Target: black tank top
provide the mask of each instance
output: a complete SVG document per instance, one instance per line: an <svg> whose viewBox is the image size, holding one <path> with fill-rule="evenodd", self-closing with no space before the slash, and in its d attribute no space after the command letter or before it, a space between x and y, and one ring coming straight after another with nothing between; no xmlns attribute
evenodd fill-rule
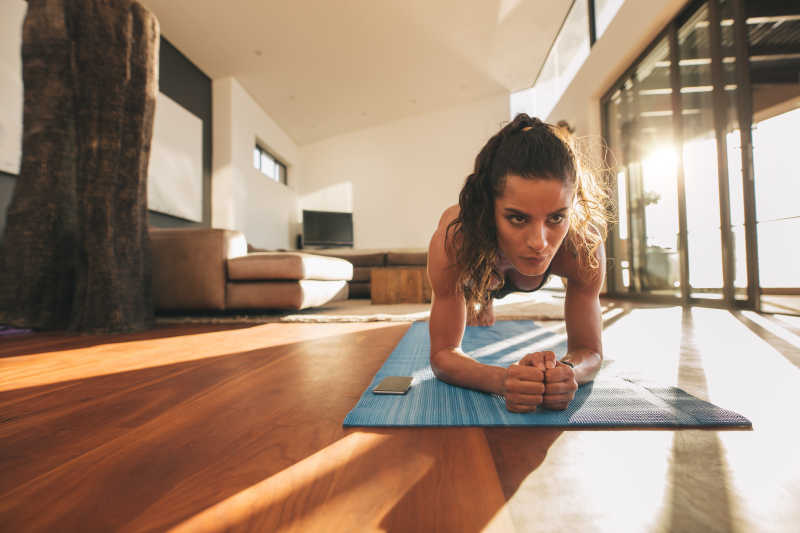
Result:
<svg viewBox="0 0 800 533"><path fill-rule="evenodd" d="M524 290L517 287L514 284L509 278L507 272L506 274L503 286L496 290L490 291L490 297L496 299L502 298L513 292L522 292L531 293L539 290L548 281L552 266L552 262L546 270L540 283L536 288L529 290Z"/></svg>

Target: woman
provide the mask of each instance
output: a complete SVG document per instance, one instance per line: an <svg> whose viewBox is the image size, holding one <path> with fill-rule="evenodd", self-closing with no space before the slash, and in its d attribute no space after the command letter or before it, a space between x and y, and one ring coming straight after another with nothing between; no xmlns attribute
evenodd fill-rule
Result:
<svg viewBox="0 0 800 533"><path fill-rule="evenodd" d="M603 241L605 234L605 192L590 175L583 172L572 148L558 129L522 113L487 142L476 158L474 172L467 178L456 205L445 210L429 245L428 271L433 292L430 320L431 366L437 378L455 385L503 395L509 412L531 412L540 406L558 411L567 408L579 385L592 381L602 362L600 291L606 271ZM464 353L460 347L466 325L493 325L492 299L516 290L529 291L538 290L552 273L566 279L565 317L568 340L567 355L558 362L552 351L530 353L508 368L481 364Z"/></svg>

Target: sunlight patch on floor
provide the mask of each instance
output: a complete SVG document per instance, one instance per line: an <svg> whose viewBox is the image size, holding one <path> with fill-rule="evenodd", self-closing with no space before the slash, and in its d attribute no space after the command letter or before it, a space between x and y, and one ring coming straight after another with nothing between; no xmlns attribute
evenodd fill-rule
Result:
<svg viewBox="0 0 800 533"><path fill-rule="evenodd" d="M569 431L553 443L543 463L527 476L509 502L517 523L547 524L547 531L571 531L576 523L584 523L586 517L592 516L593 531L657 531L655 520L668 504L669 449L672 445L672 431L613 430L609 431ZM621 514L615 511L622 500L633 512ZM614 491L608 490L609 480L614 480ZM574 460L580 456L579 466ZM559 502L554 508L552 502Z"/></svg>
<svg viewBox="0 0 800 533"><path fill-rule="evenodd" d="M492 343L470 353L473 358L478 359L488 356L509 348L526 342L530 342L545 336L545 342L551 338L555 333L564 331L565 327L562 321L553 325L540 325L524 333Z"/></svg>
<svg viewBox="0 0 800 533"><path fill-rule="evenodd" d="M668 307L664 308L635 309L603 330L603 350L606 367L604 371L616 375L620 374L630 377L656 380L667 385L677 385L681 342L681 307Z"/></svg>
<svg viewBox="0 0 800 533"><path fill-rule="evenodd" d="M776 513L787 513L786 497L800 492L797 473L800 468L800 458L795 451L800 435L800 427L796 423L797 392L800 388L800 371L770 344L745 326L727 310L694 307L688 310L690 332L684 332L686 338L681 387L721 407L735 411L749 418L753 424L753 431L713 431L716 441L698 449L716 447L717 467L725 476L723 487L732 522L746 530L750 528L770 530L769 524L787 523L788 517L778 517ZM757 520L748 524L738 522L743 515ZM762 315L755 315L762 321L766 320ZM701 432L695 432L700 438L705 435Z"/></svg>
<svg viewBox="0 0 800 533"><path fill-rule="evenodd" d="M186 520L170 530L175 533L190 532L194 533L211 532L248 525L257 529L273 531L287 528L296 531L345 530L341 527L358 516L371 516L374 524L359 524L371 530L376 529L380 520L433 466L435 459L425 454L411 451L401 460L382 469L380 475L384 482L379 484L384 495L379 509L371 508L367 514L357 512L358 503L374 501L369 493L377 488L364 476L352 487L354 479L348 479L348 466L359 462L361 457L386 444L393 436L386 434L356 432L348 435L336 442L274 475L233 495ZM300 516L294 515L292 509L311 507L311 511ZM337 481L341 482L350 490L337 492ZM324 477L331 479L330 483L315 485ZM286 520L283 528L273 529ZM386 484L385 480L395 480L395 484ZM342 519L338 525L333 517Z"/></svg>
<svg viewBox="0 0 800 533"><path fill-rule="evenodd" d="M316 340L387 327L398 327L397 323L385 322L381 323L323 324L266 324L252 327L147 339L105 343L70 350L46 351L28 355L0 358L0 374L4 375L0 387L0 392L139 370L240 354L271 347ZM169 329L164 328L153 331L157 336ZM115 336L114 339L124 339L126 336ZM185 332L186 325L179 328Z"/></svg>
<svg viewBox="0 0 800 533"><path fill-rule="evenodd" d="M750 311L743 311L742 313L744 316L788 343L792 345L796 348L800 349L800 337L792 332L776 323L772 320L758 313Z"/></svg>

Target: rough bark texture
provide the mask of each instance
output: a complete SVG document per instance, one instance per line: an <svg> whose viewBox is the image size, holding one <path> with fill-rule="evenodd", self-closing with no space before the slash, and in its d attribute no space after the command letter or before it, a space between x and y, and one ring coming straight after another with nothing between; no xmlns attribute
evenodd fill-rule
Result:
<svg viewBox="0 0 800 533"><path fill-rule="evenodd" d="M0 258L0 322L39 329L70 329L90 332L139 330L151 326L153 313L146 211L146 182L156 94L159 29L155 17L134 0L30 0L23 30L23 74L24 88L23 151L20 173L9 209Z"/></svg>

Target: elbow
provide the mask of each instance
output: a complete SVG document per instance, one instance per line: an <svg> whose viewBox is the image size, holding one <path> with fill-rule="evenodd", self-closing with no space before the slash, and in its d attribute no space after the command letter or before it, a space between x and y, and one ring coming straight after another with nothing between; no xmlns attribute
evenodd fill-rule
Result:
<svg viewBox="0 0 800 533"><path fill-rule="evenodd" d="M445 376L446 374L443 369L443 360L445 356L441 351L431 351L430 356L430 365L432 370L435 377L440 380L445 381Z"/></svg>

